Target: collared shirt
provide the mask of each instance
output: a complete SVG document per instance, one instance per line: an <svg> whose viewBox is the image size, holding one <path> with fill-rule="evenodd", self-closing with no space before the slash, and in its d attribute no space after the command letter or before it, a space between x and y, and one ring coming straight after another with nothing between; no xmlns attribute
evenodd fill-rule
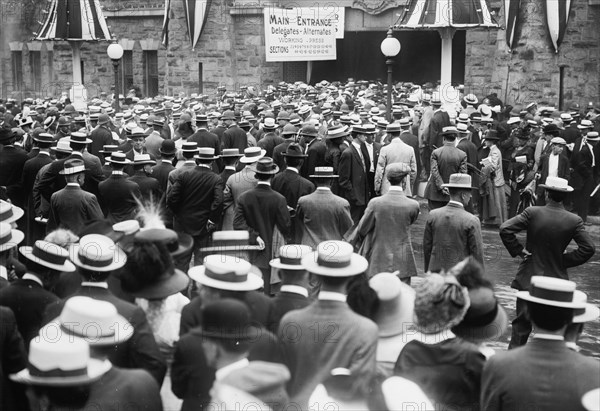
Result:
<svg viewBox="0 0 600 411"><path fill-rule="evenodd" d="M271 183L267 181L258 181L257 185L266 185L271 186Z"/></svg>
<svg viewBox="0 0 600 411"><path fill-rule="evenodd" d="M316 190L325 191L331 191L331 188L330 187L320 186L316 188Z"/></svg>
<svg viewBox="0 0 600 411"><path fill-rule="evenodd" d="M402 187L398 186L390 186L389 189L389 191L394 191L403 192L403 191Z"/></svg>
<svg viewBox="0 0 600 411"><path fill-rule="evenodd" d="M320 300L336 301L341 302L346 302L347 298L347 296L341 293L336 292L324 291L320 291L318 298Z"/></svg>
<svg viewBox="0 0 600 411"><path fill-rule="evenodd" d="M374 166L374 149L373 144L365 143L369 157L370 165L369 172L373 172L375 171Z"/></svg>
<svg viewBox="0 0 600 411"><path fill-rule="evenodd" d="M124 172L121 170L113 170L112 173L112 175L124 175Z"/></svg>
<svg viewBox="0 0 600 411"><path fill-rule="evenodd" d="M198 164L198 167L209 168L207 169L212 169L211 166L210 166L206 164Z"/></svg>
<svg viewBox="0 0 600 411"><path fill-rule="evenodd" d="M452 203L453 204L460 206L462 208L464 208L464 205L460 202L454 200L450 200L448 204Z"/></svg>
<svg viewBox="0 0 600 411"><path fill-rule="evenodd" d="M551 177L558 177L559 156L560 155L550 154L548 160L548 176Z"/></svg>
<svg viewBox="0 0 600 411"><path fill-rule="evenodd" d="M567 342L565 343L567 347L568 348L576 352L580 352L581 348L574 342Z"/></svg>
<svg viewBox="0 0 600 411"><path fill-rule="evenodd" d="M564 341L564 336L560 335L549 334L543 333L532 333L532 338L548 340L563 341Z"/></svg>
<svg viewBox="0 0 600 411"><path fill-rule="evenodd" d="M80 187L78 183L74 182L70 182L66 184L68 185L66 186L77 187L79 188Z"/></svg>
<svg viewBox="0 0 600 411"><path fill-rule="evenodd" d="M36 276L32 274L28 273L27 273L21 278L24 280L28 280L33 281L37 283L41 286L43 287L43 282Z"/></svg>
<svg viewBox="0 0 600 411"><path fill-rule="evenodd" d="M73 152L70 154L75 155L82 157L83 157L83 153L78 151L71 151Z"/></svg>
<svg viewBox="0 0 600 411"><path fill-rule="evenodd" d="M225 166L225 169L228 170L234 170L235 172L236 168L237 167L231 166Z"/></svg>
<svg viewBox="0 0 600 411"><path fill-rule="evenodd" d="M82 281L81 285L84 286L101 288L108 289L108 285L107 282L92 282Z"/></svg>
<svg viewBox="0 0 600 411"><path fill-rule="evenodd" d="M42 154L45 155L50 156L50 153L47 151L40 150L38 154Z"/></svg>
<svg viewBox="0 0 600 411"><path fill-rule="evenodd" d="M215 380L220 381L227 377L227 376L233 372L244 368L249 365L249 360L246 358L243 359L223 367L219 369L215 372Z"/></svg>
<svg viewBox="0 0 600 411"><path fill-rule="evenodd" d="M298 174L299 174L299 172L297 168L293 167L287 166L287 169L292 171Z"/></svg>
<svg viewBox="0 0 600 411"><path fill-rule="evenodd" d="M301 295L307 298L308 298L308 290L305 288L300 286L294 285L283 285L279 288L281 292L287 292Z"/></svg>
<svg viewBox="0 0 600 411"><path fill-rule="evenodd" d="M353 140L351 144L352 144L358 153L358 154L361 159L363 167L364 168L366 169L366 165L364 157L362 153L361 147L362 146L354 141Z"/></svg>
<svg viewBox="0 0 600 411"><path fill-rule="evenodd" d="M196 165L196 161L194 160L185 160L184 162L184 166L186 164L191 164Z"/></svg>
<svg viewBox="0 0 600 411"><path fill-rule="evenodd" d="M6 280L8 280L8 274L7 270L4 266L0 266L0 278L2 278Z"/></svg>

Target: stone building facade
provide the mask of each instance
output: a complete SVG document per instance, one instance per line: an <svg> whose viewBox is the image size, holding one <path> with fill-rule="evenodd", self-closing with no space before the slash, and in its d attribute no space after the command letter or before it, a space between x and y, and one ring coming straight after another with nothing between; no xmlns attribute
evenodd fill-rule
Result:
<svg viewBox="0 0 600 411"><path fill-rule="evenodd" d="M231 90L244 85L254 85L261 89L281 81L306 80L309 76L312 83L324 78L311 78L307 63L265 62L263 8L274 4L260 0L213 0L204 31L195 49L191 49L181 0L171 0L168 48L160 43L164 9L164 0L101 0L110 30L126 51L120 65L120 93L135 87L140 95L210 93L220 84ZM455 81L464 82L466 89L481 95L496 92L500 98L513 104L536 100L545 100L554 105L576 101L582 104L600 99L600 0L583 0L574 2L566 35L558 54L553 51L545 25L542 0L522 0L520 32L518 44L510 54L504 41L505 30L474 29L455 37L462 54L455 56L455 62L462 70ZM0 0L2 23L0 27L0 98L14 97L19 98L58 95L70 87L72 63L70 46L65 42L30 42L38 22L44 18L42 11L47 3L43 0ZM319 76L342 61L358 61L358 67L374 65L376 73L385 75L385 60L373 54L364 60L348 54L364 52L364 47L354 47L351 41L374 41L371 52L378 49L388 27L396 22L408 0L339 0L334 2L335 7L345 9L345 40L338 40L338 62L320 62ZM102 91L110 92L114 82L113 66L106 54L107 43L84 43L82 50L83 79L90 97ZM436 55L429 55L426 46L421 56L413 55L402 63L427 69L436 64ZM420 47L409 33L402 31L395 33L404 44L399 60L412 48ZM280 0L278 6L313 6L317 3L306 0ZM490 7L502 23L502 0L490 0ZM401 70L396 70L394 80L407 81ZM345 80L332 76L327 80ZM429 41L437 41L433 33Z"/></svg>

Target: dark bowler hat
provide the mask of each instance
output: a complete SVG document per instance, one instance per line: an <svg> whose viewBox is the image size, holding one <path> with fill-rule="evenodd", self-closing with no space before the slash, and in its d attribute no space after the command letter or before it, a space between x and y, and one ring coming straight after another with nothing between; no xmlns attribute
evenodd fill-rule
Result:
<svg viewBox="0 0 600 411"><path fill-rule="evenodd" d="M555 137L560 135L560 130L556 124L552 123L548 124L543 127L543 133L546 134L550 135L555 136Z"/></svg>
<svg viewBox="0 0 600 411"><path fill-rule="evenodd" d="M267 175L274 175L279 171L279 167L275 164L272 158L268 157L263 157L253 164L249 166L251 170L258 174Z"/></svg>
<svg viewBox="0 0 600 411"><path fill-rule="evenodd" d="M296 158L304 158L308 157L307 155L303 153L303 149L302 148L299 144L293 143L288 146L288 147L285 153L281 154L285 157Z"/></svg>
<svg viewBox="0 0 600 411"><path fill-rule="evenodd" d="M164 155L172 155L176 154L177 150L174 141L170 139L165 139L161 144L161 148L160 146L159 152Z"/></svg>
<svg viewBox="0 0 600 411"><path fill-rule="evenodd" d="M316 128L312 125L305 125L301 130L299 134L302 136L316 137L318 136L318 132Z"/></svg>
<svg viewBox="0 0 600 411"><path fill-rule="evenodd" d="M196 115L196 122L208 122L208 116L204 114L200 114Z"/></svg>
<svg viewBox="0 0 600 411"><path fill-rule="evenodd" d="M244 302L233 299L223 299L207 304L202 311L202 327L201 334L205 337L216 339L245 341L254 339L260 335L261 330L252 324L248 306Z"/></svg>
<svg viewBox="0 0 600 411"><path fill-rule="evenodd" d="M493 140L497 141L499 140L498 133L496 130L489 130L486 135L485 134L484 140Z"/></svg>

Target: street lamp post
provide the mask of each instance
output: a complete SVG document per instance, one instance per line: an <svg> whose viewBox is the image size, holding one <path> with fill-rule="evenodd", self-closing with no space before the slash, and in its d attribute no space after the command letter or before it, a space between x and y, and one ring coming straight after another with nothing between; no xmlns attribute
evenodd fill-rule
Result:
<svg viewBox="0 0 600 411"><path fill-rule="evenodd" d="M401 49L401 45L399 41L393 35L393 31L391 27L387 33L387 37L382 41L381 46L381 50L383 54L386 58L387 71L388 75L387 82L387 102L386 106L387 112L387 119L390 123L392 120L391 112L391 108L392 84L393 79L392 76L392 69L393 60L392 58L398 55Z"/></svg>
<svg viewBox="0 0 600 411"><path fill-rule="evenodd" d="M118 69L120 61L123 55L123 48L118 43L114 43L109 45L107 49L107 53L109 57L113 62L114 74L114 92L115 112L120 112L119 101L119 88Z"/></svg>

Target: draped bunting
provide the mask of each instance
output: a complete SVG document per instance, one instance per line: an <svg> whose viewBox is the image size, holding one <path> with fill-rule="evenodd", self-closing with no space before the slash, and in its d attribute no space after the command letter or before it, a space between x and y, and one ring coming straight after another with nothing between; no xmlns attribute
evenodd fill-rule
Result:
<svg viewBox="0 0 600 411"><path fill-rule="evenodd" d="M458 28L481 27L499 27L492 15L486 0L411 0L409 4L404 11L399 26L405 28L432 28L451 27Z"/></svg>
<svg viewBox="0 0 600 411"><path fill-rule="evenodd" d="M192 45L192 49L195 49L197 43L201 35L207 19L211 0L183 0L184 6L184 10L187 24L188 32L190 36L190 40Z"/></svg>
<svg viewBox="0 0 600 411"><path fill-rule="evenodd" d="M519 12L521 0L504 0L504 10L506 38L506 43L509 49L513 51L517 39L515 35L518 22Z"/></svg>
<svg viewBox="0 0 600 411"><path fill-rule="evenodd" d="M164 47L168 47L168 31L169 21L170 17L169 17L171 2L171 0L165 0L165 6L163 22L162 31L162 35L161 42Z"/></svg>
<svg viewBox="0 0 600 411"><path fill-rule="evenodd" d="M547 25L548 29L555 52L557 53L566 31L567 26L572 2L572 0L545 0L545 5Z"/></svg>
<svg viewBox="0 0 600 411"><path fill-rule="evenodd" d="M48 15L40 30L36 35L34 40L69 40L82 41L105 40L111 40L112 37L107 25L100 6L99 0L51 0L50 7L48 11Z"/></svg>

